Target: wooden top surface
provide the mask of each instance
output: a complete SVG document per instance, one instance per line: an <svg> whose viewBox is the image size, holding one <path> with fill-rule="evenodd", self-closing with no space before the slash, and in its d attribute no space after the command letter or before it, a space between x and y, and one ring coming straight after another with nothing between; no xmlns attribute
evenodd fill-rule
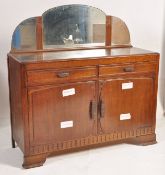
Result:
<svg viewBox="0 0 165 175"><path fill-rule="evenodd" d="M157 54L156 52L152 52L150 51L137 48L133 47L129 47L131 48L112 48L100 49L82 50L63 51L47 52L29 53L13 53L8 55L11 56L21 63L30 63L37 62L50 61L57 60L55 61L66 60L78 60L87 59L105 58L110 57L110 58L126 56L140 55Z"/></svg>

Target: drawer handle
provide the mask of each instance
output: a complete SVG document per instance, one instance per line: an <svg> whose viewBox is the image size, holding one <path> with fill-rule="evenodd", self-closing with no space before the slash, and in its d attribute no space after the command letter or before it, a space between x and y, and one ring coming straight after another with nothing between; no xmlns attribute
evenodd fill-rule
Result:
<svg viewBox="0 0 165 175"><path fill-rule="evenodd" d="M69 76L69 72L61 72L57 74L57 77L62 78L68 77Z"/></svg>
<svg viewBox="0 0 165 175"><path fill-rule="evenodd" d="M124 72L133 72L134 71L134 67L126 67L122 70L124 70Z"/></svg>

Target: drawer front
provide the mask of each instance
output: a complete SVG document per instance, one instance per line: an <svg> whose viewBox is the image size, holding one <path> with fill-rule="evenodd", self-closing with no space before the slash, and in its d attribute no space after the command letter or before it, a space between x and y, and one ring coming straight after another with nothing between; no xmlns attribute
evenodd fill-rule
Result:
<svg viewBox="0 0 165 175"><path fill-rule="evenodd" d="M156 70L156 64L154 63L142 63L138 64L130 64L115 66L100 66L99 71L99 76L103 76L117 74L121 74L141 72L151 72Z"/></svg>
<svg viewBox="0 0 165 175"><path fill-rule="evenodd" d="M93 78L97 76L97 69L94 67L95 68L78 69L74 69L70 70L70 69L55 71L56 70L51 70L33 71L28 71L27 74L27 81L28 85L36 85L49 84L58 82L58 83L62 82L73 81L78 79L82 79Z"/></svg>

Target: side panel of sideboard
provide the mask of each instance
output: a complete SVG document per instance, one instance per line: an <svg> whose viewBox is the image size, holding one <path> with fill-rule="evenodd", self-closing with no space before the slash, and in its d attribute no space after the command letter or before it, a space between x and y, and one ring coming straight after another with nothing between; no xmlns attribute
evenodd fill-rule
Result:
<svg viewBox="0 0 165 175"><path fill-rule="evenodd" d="M28 129L29 131L28 111L28 110L27 89L25 84L26 80L26 74L24 66L17 61L11 57L8 57L8 67L9 73L8 71L9 77L9 87L10 107L10 113L11 123L12 147L16 147L15 146L16 143L20 148L24 154L24 155L29 154L29 134Z"/></svg>
<svg viewBox="0 0 165 175"><path fill-rule="evenodd" d="M16 61L15 60L8 57L9 82L9 86L10 104L11 121L12 139L12 146L15 147L15 141L21 149L23 152L24 150L24 120L22 116L22 96L21 73L21 64L20 64Z"/></svg>

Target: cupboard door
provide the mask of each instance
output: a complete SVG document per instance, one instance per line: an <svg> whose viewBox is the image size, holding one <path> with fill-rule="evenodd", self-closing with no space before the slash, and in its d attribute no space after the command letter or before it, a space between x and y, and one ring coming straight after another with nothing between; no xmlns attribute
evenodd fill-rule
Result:
<svg viewBox="0 0 165 175"><path fill-rule="evenodd" d="M112 79L105 81L100 81L100 123L99 132L108 133L118 131L123 131L136 129L142 127L151 126L154 124L154 120L153 105L154 101L153 97L154 93L154 79L147 77L143 77L141 78L119 79Z"/></svg>
<svg viewBox="0 0 165 175"><path fill-rule="evenodd" d="M54 86L34 88L29 89L29 98L30 112L29 116L30 126L30 136L31 144L38 145L36 144L41 144L65 141L74 139L79 138L83 138L91 135L94 133L96 113L96 107L94 108L95 101L96 97L95 90L96 83L93 81L89 81L91 82L86 82L69 84Z"/></svg>

